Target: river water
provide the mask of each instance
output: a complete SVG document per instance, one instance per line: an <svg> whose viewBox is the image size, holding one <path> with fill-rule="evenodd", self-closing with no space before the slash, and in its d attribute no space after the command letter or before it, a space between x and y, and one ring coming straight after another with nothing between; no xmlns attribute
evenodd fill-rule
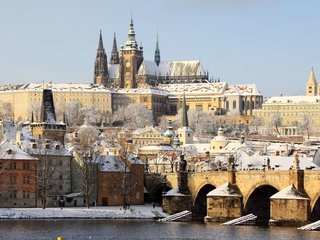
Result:
<svg viewBox="0 0 320 240"><path fill-rule="evenodd" d="M260 240L273 239L281 240L282 239L288 240L297 239L320 239L320 232L307 232L296 230L295 228L277 227L271 227L267 228L251 226L222 226L218 224L190 223L172 222L174 223L161 223L149 220L83 220L76 219L72 220L0 220L0 239L29 239L27 240L50 239L55 240L58 236L62 236L64 240L75 239L79 240L82 239L232 239L236 240L241 239L256 239Z"/></svg>

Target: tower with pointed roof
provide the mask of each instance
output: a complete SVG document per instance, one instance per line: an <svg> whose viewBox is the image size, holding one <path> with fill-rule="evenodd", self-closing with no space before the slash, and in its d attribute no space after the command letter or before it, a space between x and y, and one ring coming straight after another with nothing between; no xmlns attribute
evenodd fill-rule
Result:
<svg viewBox="0 0 320 240"><path fill-rule="evenodd" d="M319 91L318 90L318 84L316 80L313 68L312 66L309 76L309 77L306 84L306 95L309 96L317 96Z"/></svg>
<svg viewBox="0 0 320 240"><path fill-rule="evenodd" d="M120 53L120 65L119 69L120 73L120 83L118 87L131 88L135 88L137 87L136 76L138 70L140 66L143 61L143 48L138 46L138 45L135 38L135 34L133 20L131 16L128 34L128 38L124 46L121 46Z"/></svg>
<svg viewBox="0 0 320 240"><path fill-rule="evenodd" d="M157 35L156 46L154 59L156 64L157 64L158 67L161 61L160 54L159 44L158 34L158 32Z"/></svg>
<svg viewBox="0 0 320 240"><path fill-rule="evenodd" d="M187 113L187 109L186 102L185 93L183 94L182 111L182 123L181 128L180 128L177 130L179 139L181 144L189 144L193 143L193 131L189 126Z"/></svg>
<svg viewBox="0 0 320 240"><path fill-rule="evenodd" d="M110 64L119 64L119 53L117 48L116 35L114 32L114 36L112 50L110 58Z"/></svg>
<svg viewBox="0 0 320 240"><path fill-rule="evenodd" d="M34 122L30 123L32 136L36 138L47 139L55 140L56 141L60 141L60 143L64 144L64 139L66 131L66 124L64 123L57 123L54 105L52 90L50 89L43 89L42 103L41 108L40 122Z"/></svg>
<svg viewBox="0 0 320 240"><path fill-rule="evenodd" d="M101 29L100 31L99 42L97 52L94 69L94 84L103 84L101 85L107 86L108 84L108 67L107 56L105 52L105 50L103 46L103 43Z"/></svg>

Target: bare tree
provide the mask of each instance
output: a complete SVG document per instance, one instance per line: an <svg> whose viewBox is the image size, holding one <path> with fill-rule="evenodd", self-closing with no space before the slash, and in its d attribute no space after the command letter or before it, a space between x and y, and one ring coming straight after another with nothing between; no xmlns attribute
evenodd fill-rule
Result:
<svg viewBox="0 0 320 240"><path fill-rule="evenodd" d="M299 130L305 132L303 131L307 131L308 140L310 137L309 131L310 125L310 117L308 115L304 114L302 116L302 121L298 123L298 126Z"/></svg>
<svg viewBox="0 0 320 240"><path fill-rule="evenodd" d="M282 119L280 115L276 113L277 114L273 114L271 117L270 123L271 127L275 127L276 131L277 131L278 135L281 135L279 131L279 128L282 124Z"/></svg>
<svg viewBox="0 0 320 240"><path fill-rule="evenodd" d="M94 148L93 144L98 140L100 132L97 127L90 125L86 124L81 126L78 132L78 136L80 140L75 149L76 153L77 166L77 170L80 175L82 184L82 189L86 206L88 209L90 206L90 198L92 193L96 186L97 178L97 168L98 164L96 158L98 150Z"/></svg>
<svg viewBox="0 0 320 240"><path fill-rule="evenodd" d="M120 108L113 116L113 122L118 122L131 129L135 129L140 128L147 126L153 125L154 123L153 115L152 110L150 110L144 107L144 105L138 103L134 103L132 104L131 104L126 107Z"/></svg>
<svg viewBox="0 0 320 240"><path fill-rule="evenodd" d="M251 120L251 125L255 128L255 132L259 131L258 130L258 127L262 125L262 121L261 118L257 117L253 117L252 122Z"/></svg>
<svg viewBox="0 0 320 240"><path fill-rule="evenodd" d="M194 130L196 136L203 136L207 134L213 133L215 129L215 125L213 115L212 116L210 112L205 112L201 110L195 109L197 110L189 110L188 113L189 127ZM180 121L182 115L182 111L180 109L177 117L177 121ZM181 126L181 122L177 123Z"/></svg>

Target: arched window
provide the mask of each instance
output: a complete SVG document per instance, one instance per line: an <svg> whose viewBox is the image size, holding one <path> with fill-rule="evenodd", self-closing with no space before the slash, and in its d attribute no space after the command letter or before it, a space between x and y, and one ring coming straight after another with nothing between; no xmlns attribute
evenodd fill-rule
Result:
<svg viewBox="0 0 320 240"><path fill-rule="evenodd" d="M233 103L233 109L236 109L236 100L234 100Z"/></svg>
<svg viewBox="0 0 320 240"><path fill-rule="evenodd" d="M229 110L229 101L226 101L226 110Z"/></svg>

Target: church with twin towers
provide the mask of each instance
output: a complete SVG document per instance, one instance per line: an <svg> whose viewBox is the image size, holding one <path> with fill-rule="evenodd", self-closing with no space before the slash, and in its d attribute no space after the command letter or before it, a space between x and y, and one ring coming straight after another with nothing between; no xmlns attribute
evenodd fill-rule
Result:
<svg viewBox="0 0 320 240"><path fill-rule="evenodd" d="M143 47L137 44L135 33L133 20L131 16L127 41L118 49L116 35L114 35L112 50L109 61L103 45L103 40L101 30L100 33L99 41L94 68L94 84L101 84L109 88L139 88L150 85L155 87L159 84L186 83L194 83L207 82L209 78L208 72L204 70L199 60L185 61L176 61L162 62L161 59L158 36L157 37L154 57L154 61L145 60L143 54Z"/></svg>

